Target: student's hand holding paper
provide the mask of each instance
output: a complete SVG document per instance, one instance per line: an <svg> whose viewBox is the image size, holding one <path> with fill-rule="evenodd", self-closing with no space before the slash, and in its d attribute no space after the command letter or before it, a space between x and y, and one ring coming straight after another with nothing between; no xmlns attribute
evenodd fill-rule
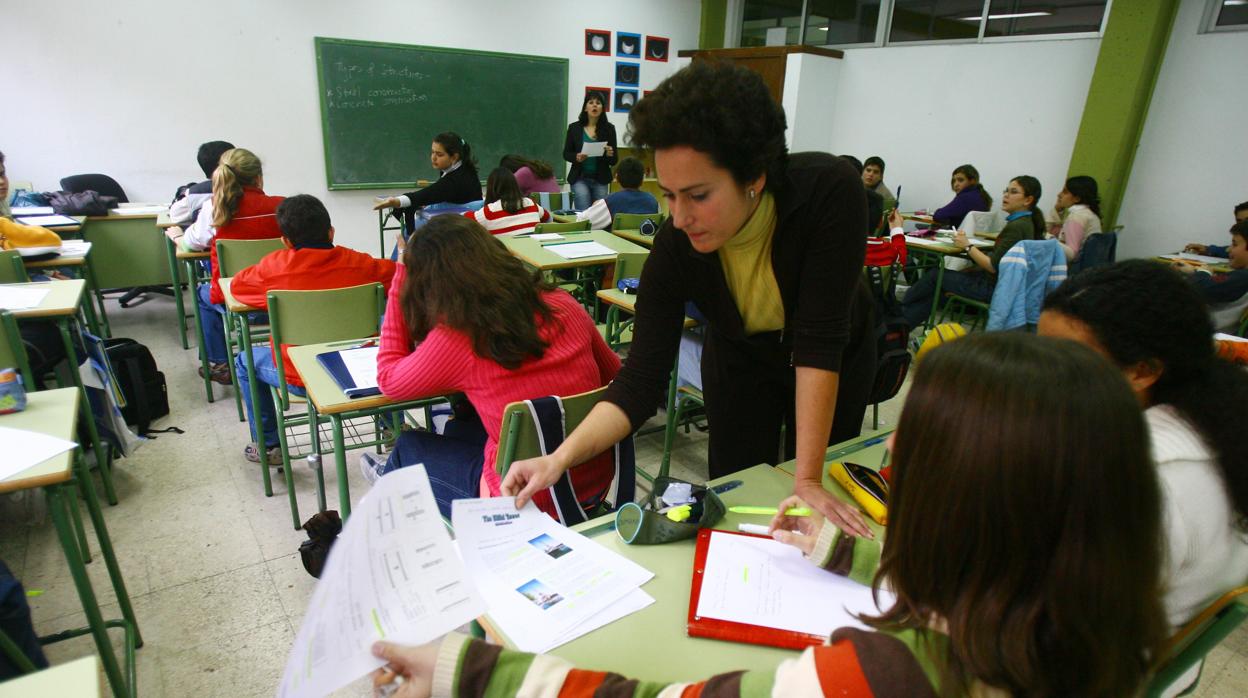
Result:
<svg viewBox="0 0 1248 698"><path fill-rule="evenodd" d="M777 508L778 513L773 517L769 527L769 532L775 540L797 548L805 555L810 556L826 519L816 508L812 507L799 496L789 496ZM790 516L783 513L793 508L805 508L811 511L810 516Z"/></svg>
<svg viewBox="0 0 1248 698"><path fill-rule="evenodd" d="M387 666L375 671L372 676L375 696L389 696L393 698L425 698L431 695L433 674L440 645L440 640L423 645L417 646L401 645L388 642L375 642L371 650L375 656L388 662ZM404 680L394 692L389 692L398 676Z"/></svg>

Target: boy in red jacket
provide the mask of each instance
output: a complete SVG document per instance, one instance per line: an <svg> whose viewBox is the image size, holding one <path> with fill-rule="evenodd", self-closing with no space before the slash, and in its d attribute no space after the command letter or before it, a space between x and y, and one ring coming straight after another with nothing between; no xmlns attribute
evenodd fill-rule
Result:
<svg viewBox="0 0 1248 698"><path fill-rule="evenodd" d="M310 195L297 195L285 199L277 208L276 215L286 248L269 254L256 264L239 272L232 281L231 290L238 301L254 307L267 309L267 292L274 290L318 290L344 288L379 281L388 290L395 271L395 263L347 248L333 246L334 231L328 212L318 199ZM278 440L274 402L267 386L280 386L271 346L252 347L255 375L262 384L258 397L261 434L257 434L256 420L252 405L245 361L241 353L235 358L240 391L247 410L253 442L246 447L244 454L248 461L280 465L282 461ZM306 395L303 384L289 359L286 347L282 348L288 388L295 395Z"/></svg>

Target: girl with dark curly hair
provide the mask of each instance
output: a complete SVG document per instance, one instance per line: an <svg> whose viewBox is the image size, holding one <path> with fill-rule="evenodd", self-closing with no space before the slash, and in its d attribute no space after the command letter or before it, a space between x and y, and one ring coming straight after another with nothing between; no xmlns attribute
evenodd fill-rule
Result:
<svg viewBox="0 0 1248 698"><path fill-rule="evenodd" d="M595 202L606 197L612 177L612 168L618 159L616 154L617 140L615 129L606 116L607 100L600 92L588 91L585 96L579 118L568 126L563 152L564 159L572 164L566 179L572 188L575 209L582 211L587 209ZM606 142L604 155L591 157L582 152L585 143Z"/></svg>
<svg viewBox="0 0 1248 698"><path fill-rule="evenodd" d="M709 323L701 366L709 425L709 475L717 478L763 462L774 464L797 457L796 491L839 525L859 535L871 535L859 512L822 489L823 456L828 445L859 434L875 366L871 298L861 275L865 250L866 196L858 172L844 159L825 153L787 154L785 116L757 73L727 64L696 62L665 80L630 111L630 133L633 144L654 149L658 178L672 215L658 232L641 277L632 345L624 368L585 422L551 456L514 463L502 488L521 504L556 480L569 465L602 450L641 426L660 404L678 349L686 302L694 302Z"/></svg>

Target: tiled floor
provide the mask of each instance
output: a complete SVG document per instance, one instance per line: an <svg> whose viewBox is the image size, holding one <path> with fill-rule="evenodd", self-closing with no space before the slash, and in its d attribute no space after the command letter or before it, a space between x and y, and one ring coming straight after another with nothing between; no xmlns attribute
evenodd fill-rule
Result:
<svg viewBox="0 0 1248 698"><path fill-rule="evenodd" d="M275 478L275 497L263 496L259 467L243 460L241 452L248 438L246 426L238 421L230 389L217 387L217 402L206 404L196 371L196 350L182 350L173 326L174 312L171 298L157 297L124 311L110 301L108 314L116 336L136 338L150 347L168 382L172 415L159 426L178 425L186 434L161 434L115 466L121 503L104 510L146 643L138 653L139 690L143 696L272 696L315 581L303 571L297 551L304 535L292 529L284 487ZM0 554L29 589L43 592L31 600L36 629L43 634L85 625L71 580L39 498L0 499ZM1248 696L1248 630L1240 630L1211 655L1199 696ZM694 432L678 436L671 473L687 479L705 479L705 436ZM48 646L48 657L54 664L95 652L89 637ZM93 562L88 568L107 617L118 615L104 566ZM305 467L295 467L302 518L315 511L313 476ZM638 439L638 462L656 469L662 450L661 433ZM891 428L900 405L900 398L882 406L880 428ZM350 471L352 493L357 498L366 490L352 459ZM360 682L340 692L344 696L368 695L368 687ZM327 473L331 502L335 485L332 473Z"/></svg>

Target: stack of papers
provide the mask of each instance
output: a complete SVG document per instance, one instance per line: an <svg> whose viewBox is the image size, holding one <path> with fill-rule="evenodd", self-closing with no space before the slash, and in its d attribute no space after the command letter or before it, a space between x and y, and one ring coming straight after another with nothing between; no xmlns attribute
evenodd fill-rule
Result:
<svg viewBox="0 0 1248 698"><path fill-rule="evenodd" d="M652 598L638 588L653 577L653 573L554 521L531 503L517 512L512 497L453 501L453 523L460 554L488 608L491 622L519 649L532 652L545 652L654 603Z"/></svg>
<svg viewBox="0 0 1248 698"><path fill-rule="evenodd" d="M59 252L61 256L76 257L87 256L93 243L83 240L69 239L63 240Z"/></svg>
<svg viewBox="0 0 1248 698"><path fill-rule="evenodd" d="M1227 259L1184 252L1175 254L1161 255L1161 258L1166 259L1179 260L1209 265L1224 265L1228 263Z"/></svg>
<svg viewBox="0 0 1248 698"><path fill-rule="evenodd" d="M600 243L592 241L585 242L563 243L546 244L542 248L570 260L590 257L609 256L616 256L616 251Z"/></svg>
<svg viewBox="0 0 1248 698"><path fill-rule="evenodd" d="M24 225L34 226L51 227L76 226L81 224L76 220L65 215L52 214L50 215L23 215L15 216L16 221Z"/></svg>
<svg viewBox="0 0 1248 698"><path fill-rule="evenodd" d="M12 207L11 213L14 217L27 216L48 215L53 214L53 208L50 206L27 206L25 207Z"/></svg>
<svg viewBox="0 0 1248 698"><path fill-rule="evenodd" d="M0 309L9 310L22 310L37 307L50 291L45 287L32 287L21 285L2 285L0 289Z"/></svg>
<svg viewBox="0 0 1248 698"><path fill-rule="evenodd" d="M14 476L53 457L72 449L78 445L73 442L36 432L0 427L0 443L4 444L6 457L0 460L0 481Z"/></svg>
<svg viewBox="0 0 1248 698"><path fill-rule="evenodd" d="M109 215L126 216L152 215L167 212L169 207L167 205L145 204L122 204L117 208L109 210Z"/></svg>

